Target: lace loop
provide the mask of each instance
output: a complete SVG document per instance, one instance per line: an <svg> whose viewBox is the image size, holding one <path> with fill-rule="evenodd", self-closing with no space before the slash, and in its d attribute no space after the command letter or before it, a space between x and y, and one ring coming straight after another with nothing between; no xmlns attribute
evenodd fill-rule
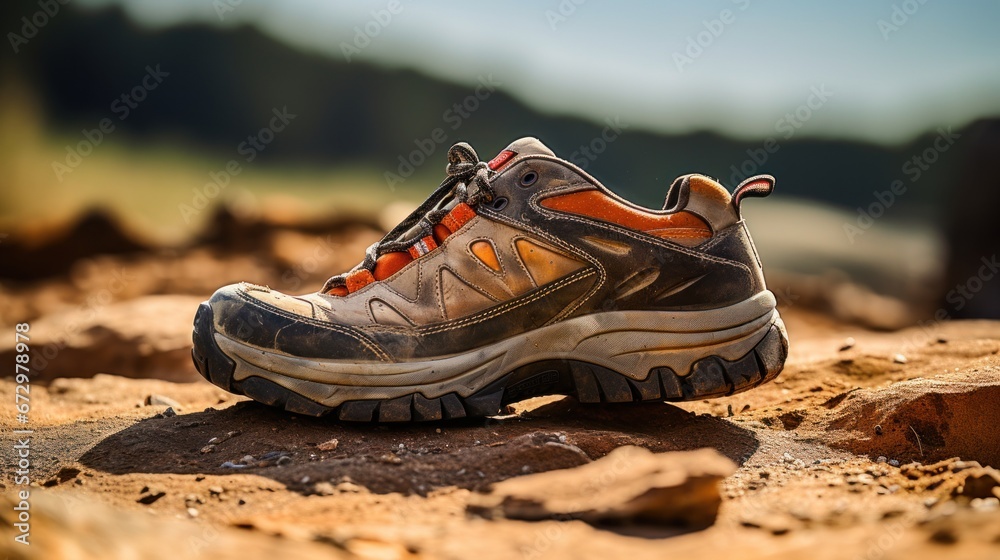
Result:
<svg viewBox="0 0 1000 560"><path fill-rule="evenodd" d="M373 273L378 258L389 252L405 251L417 240L401 238L415 226L421 231L421 237L433 236L434 225L439 223L449 212L449 208L436 208L441 202L450 196L459 201L473 207L482 202L491 202L496 195L488 182L493 172L489 167L488 163L480 160L477 153L468 143L458 142L450 148L447 155L448 161L446 168L447 176L431 196L390 232L380 240L367 248L362 262L349 272L355 272L363 269ZM346 278L348 273L334 276L328 279L321 291L327 292L334 288L346 286ZM470 185L475 186L474 190L470 191Z"/></svg>

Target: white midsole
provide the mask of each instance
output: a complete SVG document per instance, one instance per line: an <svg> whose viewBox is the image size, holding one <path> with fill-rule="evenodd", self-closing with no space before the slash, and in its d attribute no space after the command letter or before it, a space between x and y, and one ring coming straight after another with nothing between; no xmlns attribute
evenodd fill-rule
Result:
<svg viewBox="0 0 1000 560"><path fill-rule="evenodd" d="M680 376L687 375L693 363L712 354L733 361L745 355L765 336L777 317L775 297L766 290L742 302L723 308L700 311L613 311L591 314L546 326L465 353L431 359L390 363L301 358L244 344L216 332L215 339L220 349L237 363L233 378L238 381L253 376L259 376L329 406L336 406L345 401L363 399L389 399L416 392L433 399L452 392L468 396L505 374L521 366L545 360L564 359L583 361L606 367L637 380L645 379L652 368L669 367Z"/></svg>

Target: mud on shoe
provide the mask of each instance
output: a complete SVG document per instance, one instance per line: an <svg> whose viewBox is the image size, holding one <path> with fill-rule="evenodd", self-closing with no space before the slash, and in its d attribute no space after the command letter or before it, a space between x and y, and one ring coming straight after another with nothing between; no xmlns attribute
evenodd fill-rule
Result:
<svg viewBox="0 0 1000 560"><path fill-rule="evenodd" d="M517 140L487 163L463 142L449 149L446 180L406 219L367 251L363 262L349 272L331 278L319 292L294 297L249 282L223 287L199 308L195 319L193 359L201 374L220 388L298 413L357 421L433 420L497 414L503 405L539 395L566 394L585 402L681 401L728 395L755 387L778 376L787 355L787 337L772 293L766 289L759 258L739 209L745 198L768 196L775 186L772 176L748 178L731 193L712 178L696 174L681 176L668 188L663 210L646 209L622 199L578 167L557 157L535 138Z"/></svg>

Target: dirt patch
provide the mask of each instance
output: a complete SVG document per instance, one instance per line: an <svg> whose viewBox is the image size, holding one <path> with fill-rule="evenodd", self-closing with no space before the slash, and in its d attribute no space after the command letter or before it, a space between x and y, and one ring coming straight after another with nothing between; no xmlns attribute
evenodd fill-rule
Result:
<svg viewBox="0 0 1000 560"><path fill-rule="evenodd" d="M811 428L829 430L828 441L834 446L872 457L889 457L904 461L931 462L953 457L976 461L986 465L1000 466L1000 432L996 428L1000 423L1000 370L990 368L980 371L926 379L916 379L893 384L884 389L855 391L832 409L832 414L820 418Z"/></svg>

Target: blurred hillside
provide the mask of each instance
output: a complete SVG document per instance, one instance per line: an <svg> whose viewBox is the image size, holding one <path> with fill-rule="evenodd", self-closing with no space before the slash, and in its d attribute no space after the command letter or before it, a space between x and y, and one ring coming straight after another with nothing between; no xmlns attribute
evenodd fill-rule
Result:
<svg viewBox="0 0 1000 560"><path fill-rule="evenodd" d="M236 215L265 212L286 222L335 214L361 216L364 224L394 200L419 201L440 180L447 147L460 139L474 144L485 159L519 136L534 135L629 199L659 209L668 184L679 174L697 171L718 177L730 187L749 174L768 173L778 176L778 191L786 204L749 205L761 249L771 267L798 273L844 277L902 301L917 301L930 313L952 282L964 282L997 247L993 213L1000 176L991 171L998 161L997 120L984 120L956 130L931 130L898 146L810 137L776 113L773 137L742 141L707 132L669 136L647 132L611 113L596 121L540 113L505 92L501 75L468 76L468 87L411 72L300 51L247 26L228 28L188 24L152 30L138 26L119 9L84 10L68 5L16 49L0 49L0 163L8 172L0 177L0 229L10 231L72 221L90 208L104 208L123 219L125 229L171 244L204 238L213 213L201 209L225 202ZM32 2L12 2L1 7L8 29L21 30L20 18L39 9ZM1000 314L999 289L989 286L974 315ZM0 265L0 277L34 277L13 271L12 256ZM39 271L64 272L69 263L39 267ZM240 173L227 173L227 165L235 161ZM87 248L64 253L86 257ZM28 254L20 244L10 256ZM811 290L830 291L826 282Z"/></svg>
<svg viewBox="0 0 1000 560"><path fill-rule="evenodd" d="M443 164L443 149L461 139L494 151L518 136L534 135L544 139L558 153L568 156L599 135L606 124L550 116L533 111L498 88L466 119L456 112L443 115L475 91L406 71L393 71L297 51L246 27L228 31L206 26L187 26L152 32L139 29L117 10L79 12L71 8L57 17L16 55L4 49L5 84L12 76L24 81L39 100L50 125L71 136L107 117L118 117L109 106L139 83L151 65L170 75L117 126L116 136L144 142L169 138L188 150L227 157L248 134L265 125L275 106L302 116L259 156L263 163L367 164L380 171L398 171L398 157L408 155L438 127L448 135L429 159L432 170L419 170L423 176L435 177ZM779 147L761 166L754 163L764 157L763 141L736 141L708 133L669 137L626 130L624 135L588 164L588 170L607 180L618 192L655 206L675 175L699 169L729 182L734 175L766 171L780 177L780 192L853 207L867 203L874 189L886 188L894 180L904 178L901 168L909 157L922 151L937 135L933 131L902 146L889 147L842 141L784 139L784 129L773 136ZM911 217L915 208L939 218L946 178L953 176L961 158L951 154L929 169L902 203Z"/></svg>

